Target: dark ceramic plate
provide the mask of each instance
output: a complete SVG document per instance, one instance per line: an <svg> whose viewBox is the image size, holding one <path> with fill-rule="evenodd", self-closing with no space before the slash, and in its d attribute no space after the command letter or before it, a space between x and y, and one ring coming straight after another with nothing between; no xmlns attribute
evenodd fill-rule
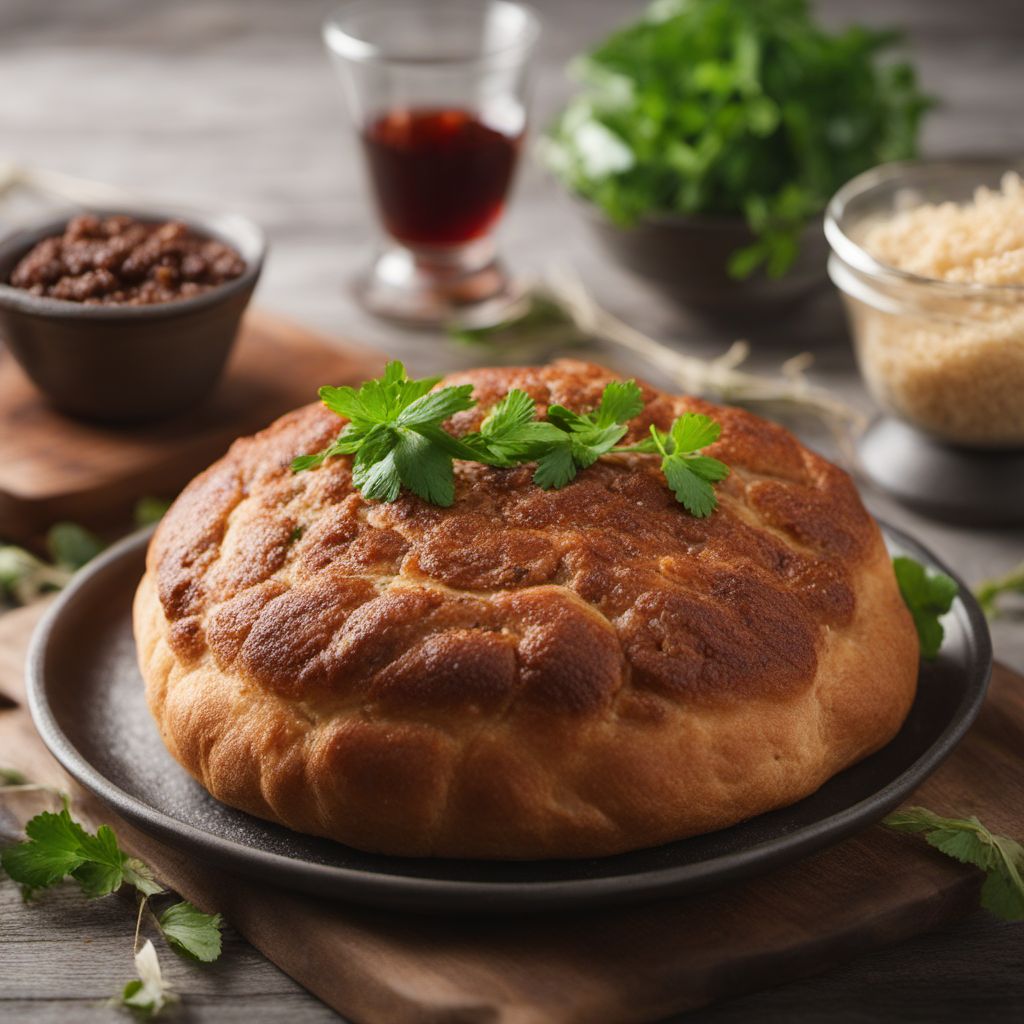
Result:
<svg viewBox="0 0 1024 1024"><path fill-rule="evenodd" d="M139 827L190 854L273 883L332 897L425 911L520 911L643 900L706 888L796 859L875 822L904 798L949 754L979 712L991 670L991 645L984 618L965 587L946 621L946 639L939 660L922 665L918 696L903 729L886 748L833 778L808 799L725 830L634 853L592 860L507 863L397 858L366 854L329 841L300 835L218 803L187 775L167 753L147 709L136 663L130 616L132 595L143 570L147 534L137 534L118 544L79 575L39 625L30 652L28 670L30 704L35 723L51 751L78 781ZM933 556L904 536L886 528L890 548L948 572Z"/></svg>

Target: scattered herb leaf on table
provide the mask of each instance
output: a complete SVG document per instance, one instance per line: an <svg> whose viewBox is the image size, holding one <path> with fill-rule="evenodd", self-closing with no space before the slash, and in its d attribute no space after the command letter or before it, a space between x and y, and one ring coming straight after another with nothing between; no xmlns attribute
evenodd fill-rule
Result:
<svg viewBox="0 0 1024 1024"><path fill-rule="evenodd" d="M994 834L975 817L961 819L942 817L923 807L913 807L894 812L884 819L883 824L894 830L922 835L931 846L960 862L973 865L985 871L987 876L981 892L982 906L1003 919L1011 921L1024 920L1024 848L1015 840Z"/></svg>
<svg viewBox="0 0 1024 1024"><path fill-rule="evenodd" d="M129 884L137 891L139 902L135 958L138 977L129 982L115 1002L152 1017L176 999L163 978L155 948L148 939L138 947L139 929L146 910L172 949L187 958L208 963L221 955L221 914L206 914L187 901L173 902L158 914L152 912L151 899L166 892L146 863L123 852L111 827L102 825L92 834L71 816L67 798L62 796L63 806L59 812L43 811L25 824L26 840L0 850L0 864L10 879L21 886L26 900L68 878L77 883L84 895L93 899L108 895ZM24 788L24 777L12 770L5 770L0 792L6 787Z"/></svg>

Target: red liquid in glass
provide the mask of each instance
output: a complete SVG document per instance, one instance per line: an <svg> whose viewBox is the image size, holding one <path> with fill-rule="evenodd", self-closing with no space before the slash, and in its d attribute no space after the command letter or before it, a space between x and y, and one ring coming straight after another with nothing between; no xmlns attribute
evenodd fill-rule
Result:
<svg viewBox="0 0 1024 1024"><path fill-rule="evenodd" d="M485 125L473 114L462 109L396 109L372 121L362 134L381 217L388 232L402 243L426 246L454 246L483 236L500 215L516 162L521 135L510 136Z"/></svg>

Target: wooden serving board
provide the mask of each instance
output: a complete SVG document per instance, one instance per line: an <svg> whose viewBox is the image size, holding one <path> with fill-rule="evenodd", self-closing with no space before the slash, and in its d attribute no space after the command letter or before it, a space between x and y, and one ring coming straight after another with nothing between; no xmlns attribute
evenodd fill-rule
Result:
<svg viewBox="0 0 1024 1024"><path fill-rule="evenodd" d="M112 824L124 846L150 863L165 882L207 910L218 909L258 949L322 1000L357 1024L435 1024L476 1021L508 1024L639 1024L708 1004L715 1000L817 973L868 950L908 938L971 912L978 904L981 874L937 853L921 841L877 826L807 859L743 883L702 895L633 908L489 920L416 917L328 902L254 883L185 857L140 833L71 785L79 815ZM999 665L981 717L949 760L915 793L910 803L921 803L941 813L976 814L998 832L1024 838L1024 678ZM0 616L0 695L0 749L3 761L19 766L36 779L71 786L36 735L24 705L22 654L41 609L35 607Z"/></svg>
<svg viewBox="0 0 1024 1024"><path fill-rule="evenodd" d="M320 384L356 381L378 373L384 358L371 350L340 345L287 320L254 309L247 315L223 380L208 400L194 410L153 424L125 427L92 425L67 418L51 408L4 349L0 346L0 538L32 543L55 521L70 520L98 529L128 522L134 502L145 496L172 498L188 480L222 453L236 437L259 429L286 411L314 400Z"/></svg>

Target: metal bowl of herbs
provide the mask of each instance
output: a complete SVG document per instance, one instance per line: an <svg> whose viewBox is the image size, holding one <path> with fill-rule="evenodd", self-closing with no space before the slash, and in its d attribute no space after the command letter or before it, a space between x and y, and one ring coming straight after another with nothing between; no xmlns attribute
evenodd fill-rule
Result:
<svg viewBox="0 0 1024 1024"><path fill-rule="evenodd" d="M619 30L571 65L581 87L541 142L541 158L579 203L593 232L614 259L693 312L740 320L794 307L824 281L827 249L821 230L821 213L835 188L878 162L915 156L920 120L932 101L920 92L909 64L886 62L883 53L899 41L899 34L856 26L835 34L817 26L803 0L656 0L642 19Z"/></svg>

